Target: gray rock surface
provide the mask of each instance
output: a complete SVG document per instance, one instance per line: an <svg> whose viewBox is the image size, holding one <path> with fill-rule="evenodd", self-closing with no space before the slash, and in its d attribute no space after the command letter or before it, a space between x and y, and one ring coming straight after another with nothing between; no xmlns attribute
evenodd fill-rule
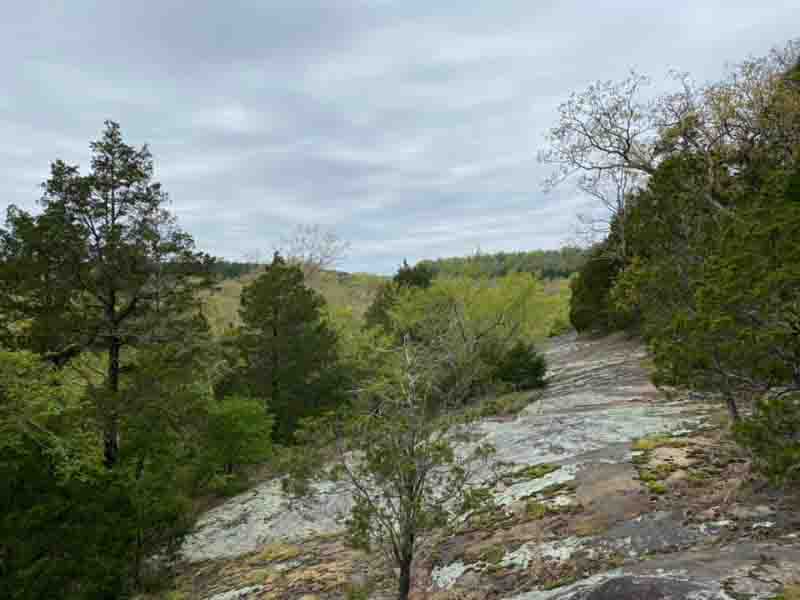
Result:
<svg viewBox="0 0 800 600"><path fill-rule="evenodd" d="M547 462L561 464L562 468L542 479L518 483L496 494L500 505L508 505L549 485L573 480L584 461L606 452L618 457L621 444L645 435L698 426L702 419L695 406L683 402L650 404L660 394L648 380L640 364L646 355L639 344L620 339L597 350L592 342L580 342L572 335L551 342L547 352L550 384L541 400L529 406L515 419L489 419L479 425L479 433L496 447L496 460L526 466ZM273 541L298 541L313 535L334 533L342 529L341 516L351 507L351 499L331 484L322 490L321 500L310 506L298 506L285 497L277 481L268 481L210 511L199 520L193 534L184 542L183 555L189 562L242 555Z"/></svg>

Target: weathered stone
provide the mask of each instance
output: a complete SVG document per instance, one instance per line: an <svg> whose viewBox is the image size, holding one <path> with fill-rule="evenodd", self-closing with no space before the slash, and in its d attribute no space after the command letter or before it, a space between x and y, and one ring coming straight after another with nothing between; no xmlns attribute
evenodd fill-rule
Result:
<svg viewBox="0 0 800 600"><path fill-rule="evenodd" d="M739 519L762 519L775 513L775 510L765 505L759 505L750 507L742 505L737 505L727 511L732 517Z"/></svg>
<svg viewBox="0 0 800 600"><path fill-rule="evenodd" d="M574 600L697 600L704 597L710 600L716 596L706 595L712 593L693 582L664 578L639 578L623 576L598 585L595 589L574 596ZM719 595L715 597L721 599L724 597Z"/></svg>
<svg viewBox="0 0 800 600"><path fill-rule="evenodd" d="M208 600L245 600L249 598L255 598L257 594L263 590L264 586L251 586L214 595Z"/></svg>

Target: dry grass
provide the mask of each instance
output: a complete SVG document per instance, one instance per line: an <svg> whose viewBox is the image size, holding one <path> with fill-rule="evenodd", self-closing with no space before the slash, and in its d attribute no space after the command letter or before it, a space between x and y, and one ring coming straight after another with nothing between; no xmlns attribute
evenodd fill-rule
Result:
<svg viewBox="0 0 800 600"><path fill-rule="evenodd" d="M787 584L784 588L780 594L774 600L800 600L800 584Z"/></svg>
<svg viewBox="0 0 800 600"><path fill-rule="evenodd" d="M384 277L368 274L344 274L333 272L322 272L309 282L310 287L321 293L332 309L350 309L357 318L361 319L381 284L385 281ZM238 313L241 294L244 287L256 279L258 273L254 272L235 279L222 280L209 292L205 293L204 312L210 323L214 334L220 336L241 325Z"/></svg>

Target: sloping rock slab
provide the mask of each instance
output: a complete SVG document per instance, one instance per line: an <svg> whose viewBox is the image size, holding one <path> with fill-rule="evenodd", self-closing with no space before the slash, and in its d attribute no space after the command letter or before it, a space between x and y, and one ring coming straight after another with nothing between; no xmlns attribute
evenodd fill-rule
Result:
<svg viewBox="0 0 800 600"><path fill-rule="evenodd" d="M518 596L514 600L732 600L716 582L691 581L678 575L672 576L668 575L648 576L624 575L617 571L592 577L586 580L557 590L532 592Z"/></svg>
<svg viewBox="0 0 800 600"><path fill-rule="evenodd" d="M699 600L703 599L712 600L728 598L725 594L706 589L702 585L689 581L666 578L621 576L601 584L594 589L579 592L570 597L574 600Z"/></svg>

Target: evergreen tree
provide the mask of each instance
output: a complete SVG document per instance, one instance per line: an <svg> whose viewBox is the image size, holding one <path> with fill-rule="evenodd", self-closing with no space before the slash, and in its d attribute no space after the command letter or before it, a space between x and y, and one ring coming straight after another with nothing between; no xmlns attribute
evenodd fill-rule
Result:
<svg viewBox="0 0 800 600"><path fill-rule="evenodd" d="M0 301L0 312L14 319L16 325L6 330L6 338L17 344L44 353L58 364L88 349L105 354L106 370L104 389L95 391L96 405L103 421L105 465L112 467L120 460L120 422L127 410L122 401L123 350L127 347L143 347L192 338L191 330L204 325L197 317L197 288L204 284L208 258L195 251L193 239L178 228L166 207L167 197L159 183L153 181L153 161L147 146L137 149L124 143L118 123L108 121L102 139L92 143L91 173L82 176L78 168L59 160L52 164L50 179L43 185L42 214L35 218L13 207L8 212L8 230L1 233L0 248L2 286L15 291Z"/></svg>
<svg viewBox="0 0 800 600"><path fill-rule="evenodd" d="M242 291L240 315L243 323L238 342L244 365L244 378L252 396L265 399L268 408L275 416L275 440L288 442L299 420L335 404L342 394L337 369L337 341L335 333L323 317L324 300L320 294L305 286L303 272L298 266L289 264L276 252L272 262L255 281Z"/></svg>

